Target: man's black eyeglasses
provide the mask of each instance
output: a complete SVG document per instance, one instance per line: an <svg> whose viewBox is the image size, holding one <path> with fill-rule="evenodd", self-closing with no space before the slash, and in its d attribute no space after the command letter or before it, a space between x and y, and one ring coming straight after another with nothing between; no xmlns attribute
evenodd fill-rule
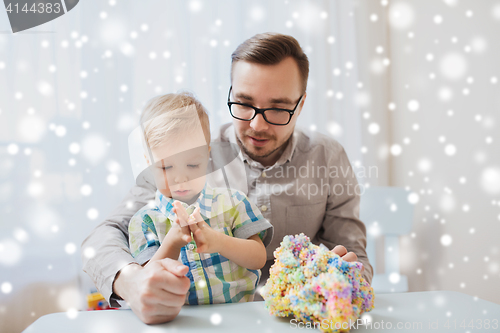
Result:
<svg viewBox="0 0 500 333"><path fill-rule="evenodd" d="M227 103L231 114L235 119L246 121L250 121L254 119L257 114L261 114L266 122L273 125L287 125L290 121L294 113L301 101L304 95L302 95L293 110L284 109L278 108L270 108L260 109L248 104L232 102L230 100L232 85L229 90L228 99Z"/></svg>

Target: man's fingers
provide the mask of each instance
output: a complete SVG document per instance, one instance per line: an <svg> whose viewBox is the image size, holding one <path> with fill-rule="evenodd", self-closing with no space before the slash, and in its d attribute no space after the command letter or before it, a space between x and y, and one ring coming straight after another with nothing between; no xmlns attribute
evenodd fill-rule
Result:
<svg viewBox="0 0 500 333"><path fill-rule="evenodd" d="M156 277L149 283L151 283L150 287L156 292L163 291L169 295L166 294L161 298L166 300L161 302L163 304L169 306L179 306L183 304L186 294L190 287L190 279L183 275L179 276L179 271L175 272L164 270L158 273ZM186 268L181 268L181 271L185 271L184 275L189 270L187 266L180 265ZM181 298L176 299L173 295L177 295ZM161 303L159 299L157 303ZM160 262L161 260L157 261Z"/></svg>
<svg viewBox="0 0 500 333"><path fill-rule="evenodd" d="M124 297L130 305L132 309L142 321L148 324L153 324L166 322L174 319L178 314L185 301L186 294L190 287L190 280L185 276L190 269L175 260L167 258L149 263L146 267L139 269L136 275L131 275L126 281L126 285L130 291Z"/></svg>
<svg viewBox="0 0 500 333"><path fill-rule="evenodd" d="M158 305L154 307L152 312L150 309L152 307L146 307L143 313L137 313L133 307L132 309L144 323L149 325L154 324L158 324L167 322L173 320L177 316L181 309L181 307L169 307Z"/></svg>
<svg viewBox="0 0 500 333"><path fill-rule="evenodd" d="M345 247L341 245L336 245L332 251L333 252L340 256L344 260L349 262L353 262L358 261L358 259L357 255L353 252L348 252L346 248Z"/></svg>
<svg viewBox="0 0 500 333"><path fill-rule="evenodd" d="M146 307L150 306L152 308L148 311L151 316L160 315L167 313L177 307L181 307L183 304L184 306L186 294L175 294L164 289L154 288L144 299L144 306Z"/></svg>
<svg viewBox="0 0 500 333"><path fill-rule="evenodd" d="M340 245L336 245L331 251L342 257L347 254L348 251L347 250L344 246Z"/></svg>
<svg viewBox="0 0 500 333"><path fill-rule="evenodd" d="M353 252L349 252L343 256L342 257L342 258L344 261L353 262L358 260L357 255Z"/></svg>
<svg viewBox="0 0 500 333"><path fill-rule="evenodd" d="M183 277L189 271L189 267L182 264L175 260L168 258L156 261L165 269L169 272L179 277Z"/></svg>

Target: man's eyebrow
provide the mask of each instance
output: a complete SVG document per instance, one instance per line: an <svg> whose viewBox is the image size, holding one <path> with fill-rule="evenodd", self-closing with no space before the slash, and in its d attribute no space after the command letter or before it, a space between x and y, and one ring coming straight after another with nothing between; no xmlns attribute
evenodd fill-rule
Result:
<svg viewBox="0 0 500 333"><path fill-rule="evenodd" d="M285 97L280 97L282 98L271 98L269 102L273 104L293 104L293 103L289 98ZM235 97L246 100L251 101L253 101L254 100L252 96L247 95L243 93L237 93Z"/></svg>
<svg viewBox="0 0 500 333"><path fill-rule="evenodd" d="M237 93L235 96L235 97L251 101L253 101L253 98L250 96L243 93Z"/></svg>
<svg viewBox="0 0 500 333"><path fill-rule="evenodd" d="M285 98L274 98L269 101L273 104L293 104L293 103L289 98L283 97Z"/></svg>

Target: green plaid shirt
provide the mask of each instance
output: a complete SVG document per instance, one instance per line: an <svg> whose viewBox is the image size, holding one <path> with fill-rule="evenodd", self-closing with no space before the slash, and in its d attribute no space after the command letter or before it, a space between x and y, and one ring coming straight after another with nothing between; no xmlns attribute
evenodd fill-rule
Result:
<svg viewBox="0 0 500 333"><path fill-rule="evenodd" d="M181 249L179 261L190 268L186 276L190 279L191 285L186 297L185 304L195 305L201 304L230 303L248 301L252 301L261 275L261 270L251 270L240 266L218 253L196 253L196 244L193 240ZM190 206L182 202L189 215L196 207L200 207L200 212L206 223L216 230L229 236L246 239L257 233L266 247L272 241L273 227L262 215L256 206L240 191L222 188L212 188L207 184L200 194L196 202ZM155 201L138 211L132 218L129 225L129 241L131 252L136 261L141 265L152 257L159 247L175 219L175 215L172 211L174 199L165 197L157 190Z"/></svg>

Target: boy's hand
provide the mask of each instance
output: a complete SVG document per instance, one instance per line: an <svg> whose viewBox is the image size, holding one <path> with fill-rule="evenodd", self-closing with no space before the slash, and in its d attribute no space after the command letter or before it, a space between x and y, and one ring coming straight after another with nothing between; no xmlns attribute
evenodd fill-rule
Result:
<svg viewBox="0 0 500 333"><path fill-rule="evenodd" d="M220 252L219 250L220 248L223 234L212 229L204 220L201 216L199 208L196 208L192 215L190 216L188 221L189 227L192 233L197 246L197 253L209 253Z"/></svg>
<svg viewBox="0 0 500 333"><path fill-rule="evenodd" d="M191 231L187 223L188 219L188 215L186 211L182 205L179 201L175 201L173 211L176 215L175 223L173 224L171 228L168 232L165 238L170 242L175 245L179 247L185 246L187 244L192 241Z"/></svg>

